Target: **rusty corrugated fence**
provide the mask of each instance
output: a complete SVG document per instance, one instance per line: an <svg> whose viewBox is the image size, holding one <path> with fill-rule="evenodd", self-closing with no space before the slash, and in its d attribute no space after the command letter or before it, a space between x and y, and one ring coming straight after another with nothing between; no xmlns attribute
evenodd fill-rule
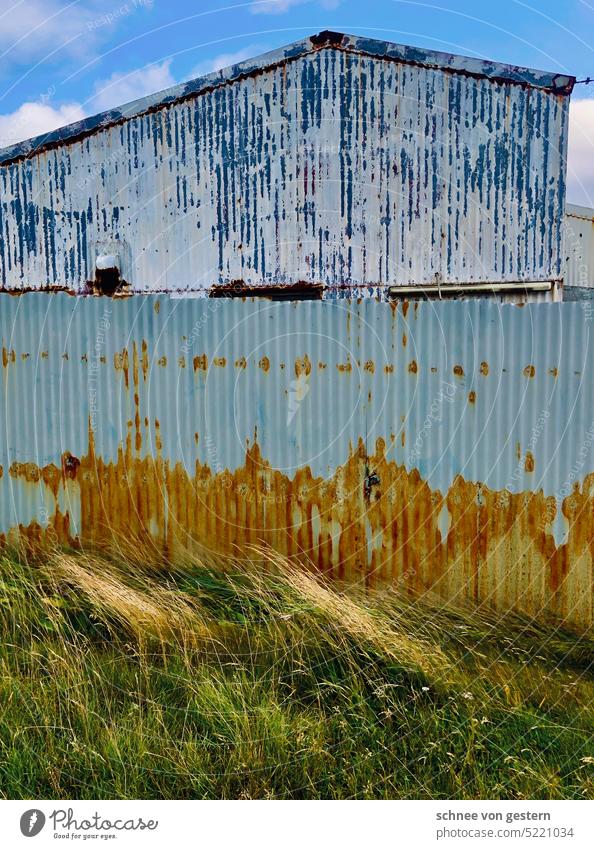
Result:
<svg viewBox="0 0 594 849"><path fill-rule="evenodd" d="M541 616L553 614L581 628L591 625L594 536L594 395L591 371L590 314L583 304L500 306L484 301L387 305L375 302L277 303L140 296L119 300L31 294L4 300L0 320L2 350L0 475L0 530L6 540L20 533L30 538L90 543L108 540L112 534L149 534L169 555L186 547L231 554L263 541L285 554L309 557L323 573L371 584L389 580L415 591L436 590L451 599L472 599Z"/></svg>

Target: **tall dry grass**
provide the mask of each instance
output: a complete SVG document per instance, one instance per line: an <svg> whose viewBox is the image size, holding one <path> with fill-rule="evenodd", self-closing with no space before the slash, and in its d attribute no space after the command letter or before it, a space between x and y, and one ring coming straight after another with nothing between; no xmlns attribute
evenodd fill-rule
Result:
<svg viewBox="0 0 594 849"><path fill-rule="evenodd" d="M134 539L104 552L50 552L41 558L17 552L0 560L0 786L5 797L114 798L342 798L427 797L581 798L594 796L593 640L509 617L502 621L489 613L449 608L435 599L410 599L390 589L368 592L329 585L310 564L294 564L267 550L254 551L251 560L209 568L188 554L183 565L167 563Z"/></svg>

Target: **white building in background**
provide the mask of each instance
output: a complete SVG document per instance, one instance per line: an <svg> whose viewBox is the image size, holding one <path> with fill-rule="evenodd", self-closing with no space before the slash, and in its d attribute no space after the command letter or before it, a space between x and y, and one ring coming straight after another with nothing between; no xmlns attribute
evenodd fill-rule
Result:
<svg viewBox="0 0 594 849"><path fill-rule="evenodd" d="M575 300L594 297L594 209L567 203L565 221L565 253L566 261L564 285L564 300Z"/></svg>

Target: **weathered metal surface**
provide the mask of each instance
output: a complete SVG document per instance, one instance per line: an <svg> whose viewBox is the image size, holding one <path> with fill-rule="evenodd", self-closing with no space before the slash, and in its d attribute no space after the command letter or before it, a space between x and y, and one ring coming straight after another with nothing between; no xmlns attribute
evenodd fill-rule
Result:
<svg viewBox="0 0 594 849"><path fill-rule="evenodd" d="M501 610L515 608L541 618L553 614L582 629L591 626L594 543L594 388L591 375L590 316L579 304L500 306L484 301L387 305L373 302L279 303L142 296L121 300L31 294L16 298L1 295L0 330L2 349L0 472L0 530L6 539L20 533L30 538L90 543L121 534L148 534L169 555L192 547L228 555L264 541L285 554L308 556L324 573L369 583L391 581L415 591L435 590L447 598L486 601Z"/></svg>
<svg viewBox="0 0 594 849"><path fill-rule="evenodd" d="M564 251L566 259L564 287L564 296L568 299L580 299L580 297L594 297L594 209L575 205L569 203L566 208L564 242Z"/></svg>
<svg viewBox="0 0 594 849"><path fill-rule="evenodd" d="M195 291L206 295L213 286L325 284L327 297L384 296L388 285L558 280L562 277L561 229L564 203L568 97L574 78L335 34L324 34L286 48L9 149L0 154L0 279L4 289L19 291L44 288L84 292L94 280L97 256L114 256L132 292Z"/></svg>

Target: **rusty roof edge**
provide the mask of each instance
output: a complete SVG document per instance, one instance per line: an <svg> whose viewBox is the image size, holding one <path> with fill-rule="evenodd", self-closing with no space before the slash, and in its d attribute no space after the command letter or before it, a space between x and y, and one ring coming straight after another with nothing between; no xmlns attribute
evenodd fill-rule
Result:
<svg viewBox="0 0 594 849"><path fill-rule="evenodd" d="M336 49L355 54L453 72L546 90L562 95L570 95L576 77L420 48L364 37L329 31L323 32L195 79L183 83L57 129L49 133L16 143L0 150L0 165L6 165L60 144L75 141L122 122L151 112L243 78L256 75L276 66L326 48Z"/></svg>
<svg viewBox="0 0 594 849"><path fill-rule="evenodd" d="M567 203L565 208L566 216L583 219L594 222L594 208L570 203Z"/></svg>

